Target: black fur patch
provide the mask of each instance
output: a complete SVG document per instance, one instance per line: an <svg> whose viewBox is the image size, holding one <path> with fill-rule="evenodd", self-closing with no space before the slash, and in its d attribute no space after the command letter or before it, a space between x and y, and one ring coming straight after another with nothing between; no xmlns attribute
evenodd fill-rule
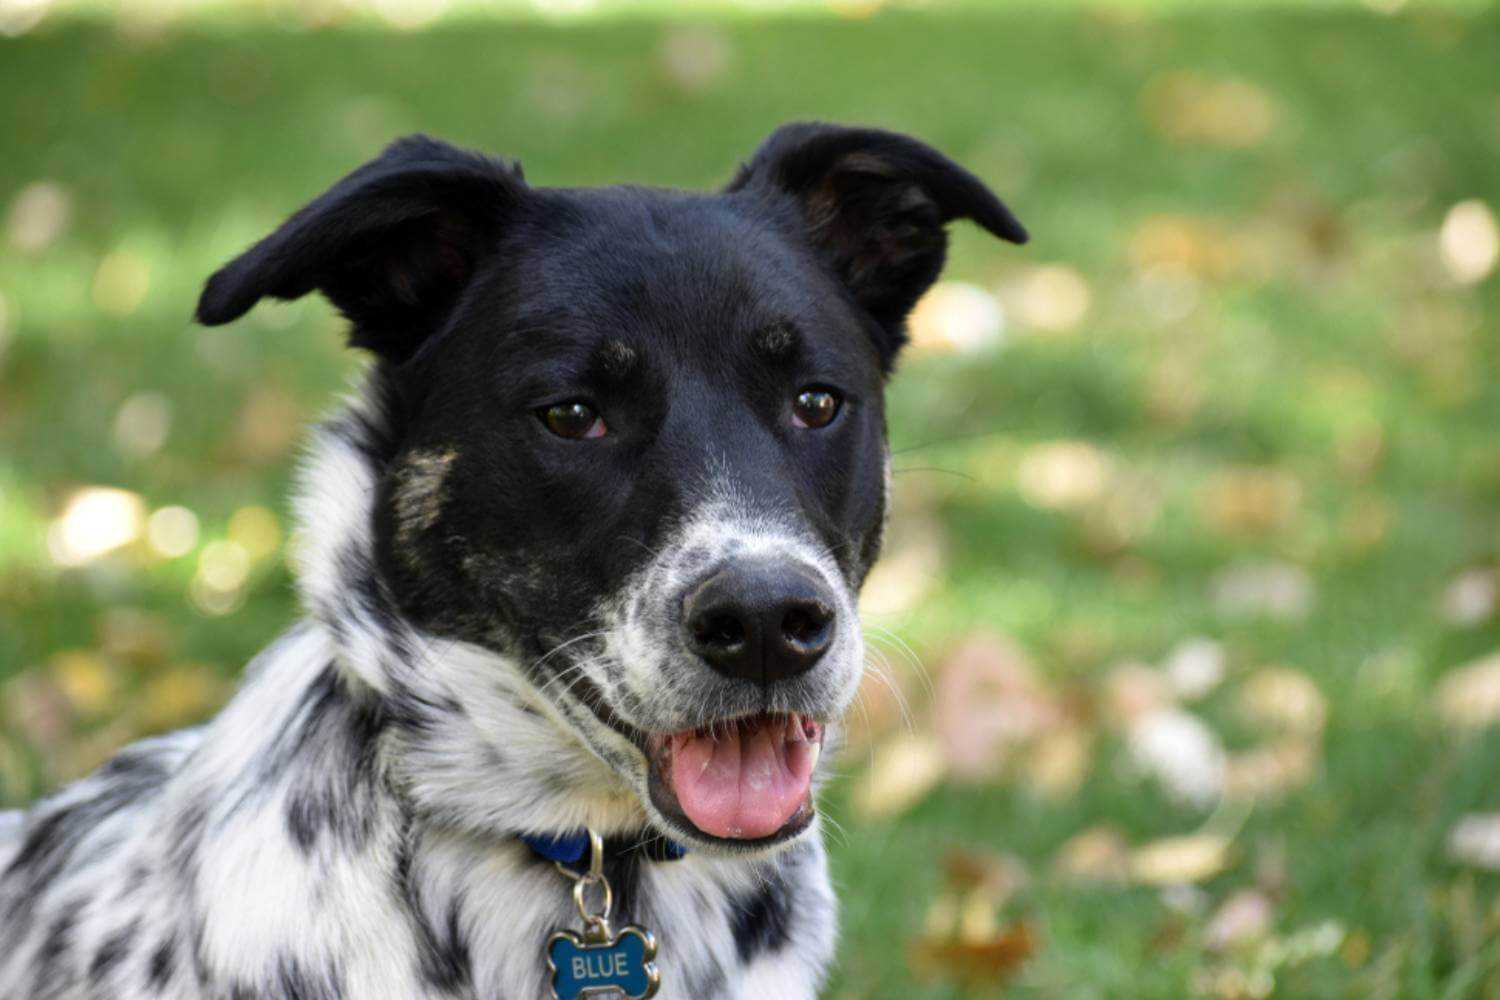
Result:
<svg viewBox="0 0 1500 1000"><path fill-rule="evenodd" d="M763 952L775 953L787 944L791 932L792 908L790 896L782 871L773 869L766 872L765 884L731 904L732 931L741 961L747 964Z"/></svg>
<svg viewBox="0 0 1500 1000"><path fill-rule="evenodd" d="M152 953L147 966L147 985L160 991L171 980L175 965L177 941L175 935L168 935Z"/></svg>
<svg viewBox="0 0 1500 1000"><path fill-rule="evenodd" d="M89 966L89 980L96 985L100 984L129 953L138 930L138 920L133 920L105 939L93 956Z"/></svg>
<svg viewBox="0 0 1500 1000"><path fill-rule="evenodd" d="M329 663L308 690L295 727L278 741L265 763L267 788L276 786L275 778L290 773L294 782L288 791L285 817L290 838L303 852L311 852L323 835L353 850L362 846L372 827L378 788L378 739L387 722L382 704L373 698L360 698L349 692L335 665Z"/></svg>

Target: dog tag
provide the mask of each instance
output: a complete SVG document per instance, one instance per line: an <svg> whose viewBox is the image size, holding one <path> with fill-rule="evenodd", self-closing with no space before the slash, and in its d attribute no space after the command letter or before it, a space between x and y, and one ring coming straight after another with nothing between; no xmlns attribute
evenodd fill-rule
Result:
<svg viewBox="0 0 1500 1000"><path fill-rule="evenodd" d="M546 955L551 974L551 987L554 1000L576 1000L607 995L622 995L632 1000L644 1000L655 995L660 987L660 973L654 961L658 945L652 932L636 926L626 926L616 934L610 929L609 916L612 905L612 888L603 873L603 841L598 834L589 829L590 864L587 872L580 874L558 862L557 869L574 881L573 897L583 924L582 935L568 930L557 930L547 940ZM588 906L588 890L596 885L600 891L601 903L597 913Z"/></svg>
<svg viewBox="0 0 1500 1000"><path fill-rule="evenodd" d="M651 933L633 926L622 929L618 935L593 943L569 931L555 932L549 940L548 958L552 971L552 989L555 1000L568 1000L618 992L633 1000L643 1000L654 995L659 987L659 973L653 961L657 947Z"/></svg>

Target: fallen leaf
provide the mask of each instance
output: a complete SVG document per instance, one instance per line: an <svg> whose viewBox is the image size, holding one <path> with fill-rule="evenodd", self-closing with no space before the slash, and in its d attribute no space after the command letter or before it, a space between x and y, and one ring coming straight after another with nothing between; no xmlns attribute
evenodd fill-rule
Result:
<svg viewBox="0 0 1500 1000"><path fill-rule="evenodd" d="M1145 714L1131 724L1126 735L1127 750L1134 766L1158 781L1168 797L1180 803L1200 807L1212 805L1222 793L1225 779L1225 753L1217 737L1201 719L1177 708L1162 708Z"/></svg>
<svg viewBox="0 0 1500 1000"><path fill-rule="evenodd" d="M886 552L870 572L861 591L859 602L861 616L867 620L910 613L933 593L944 574L946 538L942 524L930 515L919 515L893 522L893 530Z"/></svg>
<svg viewBox="0 0 1500 1000"><path fill-rule="evenodd" d="M1319 753L1313 741L1293 737L1230 755L1226 765L1224 781L1224 793L1227 798L1243 801L1269 799L1307 785L1317 773Z"/></svg>
<svg viewBox="0 0 1500 1000"><path fill-rule="evenodd" d="M1246 719L1265 728L1296 734L1311 735L1321 732L1326 718L1326 700L1314 682L1305 673L1286 667L1266 667L1247 678L1238 693L1239 709Z"/></svg>
<svg viewBox="0 0 1500 1000"><path fill-rule="evenodd" d="M993 907L1000 907L1016 892L1028 883L1029 877L1024 864L1017 856L982 850L954 848L948 851L943 858L944 879L948 886L955 891L980 895Z"/></svg>
<svg viewBox="0 0 1500 1000"><path fill-rule="evenodd" d="M987 940L977 943L960 941L923 939L914 943L910 954L912 965L930 977L952 980L971 988L1002 983L1010 979L1024 962L1034 954L1037 946L1035 934L1026 922L1018 922L1010 925Z"/></svg>
<svg viewBox="0 0 1500 1000"><path fill-rule="evenodd" d="M1224 951L1243 947L1263 939L1272 926L1273 904L1265 894L1256 889L1242 889L1232 894L1219 908L1210 920L1204 932L1204 943L1211 951Z"/></svg>
<svg viewBox="0 0 1500 1000"><path fill-rule="evenodd" d="M1024 773L1029 784L1043 795L1055 800L1060 800L1076 793L1089 773L1092 761L1093 736L1084 726L1066 722L1062 722L1051 727L1035 740L1024 762Z"/></svg>
<svg viewBox="0 0 1500 1000"><path fill-rule="evenodd" d="M956 776L972 779L994 776L1014 748L1035 738L1056 722L1061 712L1054 696L1045 688L1027 654L1013 642L995 634L981 633L970 636L942 662L936 673L936 726L949 765Z"/></svg>
<svg viewBox="0 0 1500 1000"><path fill-rule="evenodd" d="M1452 581L1444 591L1441 601L1442 614L1445 620L1454 625L1462 627L1470 627L1483 623L1494 616L1500 601L1500 573L1493 568L1485 567L1465 571Z"/></svg>
<svg viewBox="0 0 1500 1000"><path fill-rule="evenodd" d="M1450 833L1447 842L1447 852L1450 859L1460 864L1500 872L1500 813L1472 813L1461 817Z"/></svg>
<svg viewBox="0 0 1500 1000"><path fill-rule="evenodd" d="M1217 574L1211 584L1213 602L1220 613L1235 617L1263 617L1281 620L1299 620L1306 617L1312 607L1314 592L1313 582L1307 572L1298 566L1281 562L1269 562L1231 567Z"/></svg>
<svg viewBox="0 0 1500 1000"><path fill-rule="evenodd" d="M1076 269L1063 265L1049 265L1030 269L1016 282L1005 290L1006 300L1013 303L1018 322L1024 327L1048 333L1068 333L1081 325L1090 308L1092 293L1087 280Z"/></svg>
<svg viewBox="0 0 1500 1000"><path fill-rule="evenodd" d="M875 749L871 764L857 784L852 795L852 804L860 817L867 820L893 816L911 807L940 782L946 770L946 759L941 745L932 737L902 733Z"/></svg>
<svg viewBox="0 0 1500 1000"><path fill-rule="evenodd" d="M1449 671L1439 680L1435 696L1435 702L1438 713L1449 725L1462 728L1476 728L1486 726L1500 720L1500 651Z"/></svg>
<svg viewBox="0 0 1500 1000"><path fill-rule="evenodd" d="M1144 91L1142 99L1146 118L1165 137L1176 143L1194 143L1229 149L1247 149L1260 144L1272 131L1279 116L1276 104L1264 90L1250 81L1235 78L1217 79L1189 71L1176 71L1153 78Z"/></svg>
<svg viewBox="0 0 1500 1000"><path fill-rule="evenodd" d="M1107 720L1117 728L1125 729L1144 716L1171 706L1174 701L1172 687L1166 676L1148 665L1132 661L1120 664L1112 668L1104 679L1104 707Z"/></svg>
<svg viewBox="0 0 1500 1000"><path fill-rule="evenodd" d="M11 205L6 224L8 240L13 247L25 253L35 253L47 249L66 231L72 211L72 198L65 188L52 181L38 181L27 185L19 191Z"/></svg>
<svg viewBox="0 0 1500 1000"><path fill-rule="evenodd" d="M1166 886L1202 882L1215 876L1227 868L1231 844L1227 839L1215 833L1200 833L1158 840L1137 848L1130 854L1129 869L1131 878L1137 883L1155 886Z"/></svg>
<svg viewBox="0 0 1500 1000"><path fill-rule="evenodd" d="M1500 259L1500 226L1488 205L1479 199L1472 199L1454 204L1448 212L1441 227L1439 240L1443 262L1454 280L1461 284L1476 284L1491 275Z"/></svg>
<svg viewBox="0 0 1500 1000"><path fill-rule="evenodd" d="M1107 486L1112 464L1108 456L1095 445L1084 441L1058 441L1031 447L1022 457L1018 470L1018 485L1023 498L1036 507L1054 510L1070 510L1080 508L1099 498Z"/></svg>
<svg viewBox="0 0 1500 1000"><path fill-rule="evenodd" d="M1221 533L1233 537L1259 537L1287 528L1300 513L1303 491L1301 483L1290 471L1274 466L1232 468L1221 471L1213 477L1205 487L1202 503L1205 522Z"/></svg>
<svg viewBox="0 0 1500 1000"><path fill-rule="evenodd" d="M1222 644L1206 638L1192 638L1179 643L1169 654L1162 668L1177 697L1187 701L1197 700L1212 692L1223 679L1226 669L1226 656Z"/></svg>
<svg viewBox="0 0 1500 1000"><path fill-rule="evenodd" d="M1091 828L1074 836L1062 845L1053 861L1053 869L1064 878L1087 882L1099 882L1117 884L1127 882L1130 870L1130 853L1128 845L1122 834L1112 827L1101 826Z"/></svg>

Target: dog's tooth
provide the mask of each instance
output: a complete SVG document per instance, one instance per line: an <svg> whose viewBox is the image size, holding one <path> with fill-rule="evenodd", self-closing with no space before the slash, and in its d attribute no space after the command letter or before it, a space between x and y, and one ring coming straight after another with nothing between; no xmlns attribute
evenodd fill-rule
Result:
<svg viewBox="0 0 1500 1000"><path fill-rule="evenodd" d="M796 713L790 713L787 720L786 741L792 743L805 742L806 737L801 717Z"/></svg>
<svg viewBox="0 0 1500 1000"><path fill-rule="evenodd" d="M810 753L811 761L810 769L815 771L820 758L822 748L822 744L819 740L811 743Z"/></svg>

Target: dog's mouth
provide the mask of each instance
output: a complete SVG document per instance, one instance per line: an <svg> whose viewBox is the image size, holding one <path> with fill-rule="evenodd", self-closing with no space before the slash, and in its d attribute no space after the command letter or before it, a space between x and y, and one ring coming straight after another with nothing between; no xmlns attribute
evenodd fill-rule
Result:
<svg viewBox="0 0 1500 1000"><path fill-rule="evenodd" d="M710 838L727 841L771 843L796 835L812 821L811 779L821 752L824 733L823 724L794 713L762 714L721 721L695 729L647 737L647 749L652 763L650 784L653 801L664 814Z"/></svg>

